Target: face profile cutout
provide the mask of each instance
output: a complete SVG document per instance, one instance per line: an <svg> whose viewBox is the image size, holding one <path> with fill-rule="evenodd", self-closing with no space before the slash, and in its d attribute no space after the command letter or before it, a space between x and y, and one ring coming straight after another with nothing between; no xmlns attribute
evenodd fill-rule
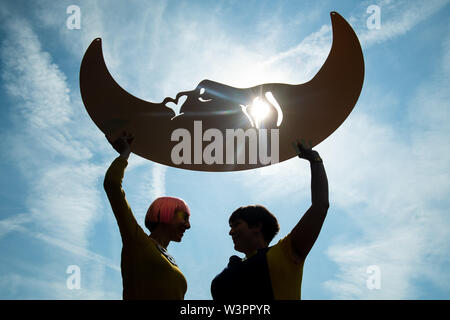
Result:
<svg viewBox="0 0 450 320"><path fill-rule="evenodd" d="M148 102L133 96L118 85L109 73L103 57L101 39L95 39L84 54L80 70L80 89L83 102L90 117L102 132L113 136L125 131L133 134L132 152L147 159L173 167L202 171L237 171L257 168L284 161L296 156L296 151L291 145L297 141L307 141L312 148L334 132L350 114L358 99L363 85L364 75L364 58L357 36L345 19L335 12L331 12L333 39L331 50L325 62L313 79L302 84L267 83L248 88L237 88L210 80L202 80L193 90L180 92L174 97L167 97L160 103ZM178 104L181 98L185 99L178 115L166 104L171 102Z"/></svg>

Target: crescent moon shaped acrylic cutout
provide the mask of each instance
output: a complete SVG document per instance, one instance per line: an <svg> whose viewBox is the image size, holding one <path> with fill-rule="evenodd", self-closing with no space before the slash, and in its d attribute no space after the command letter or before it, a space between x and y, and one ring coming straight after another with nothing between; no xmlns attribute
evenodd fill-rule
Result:
<svg viewBox="0 0 450 320"><path fill-rule="evenodd" d="M363 86L364 74L364 60L362 50L355 32L342 16L335 12L331 12L333 39L331 50L325 62L314 78L303 84L296 85L277 83L267 83L248 88L236 88L209 80L203 80L191 91L179 92L175 98L166 98L160 103L147 102L132 95L119 86L108 71L103 57L101 39L97 38L91 43L82 60L80 72L80 88L83 102L89 115L102 132L113 137L124 131L131 133L134 137L132 152L152 161L178 168L202 171L234 171L258 168L287 160L298 155L293 145L297 141L306 141L312 148L328 137L343 123L355 106ZM165 104L171 102L177 103L184 95L186 99L178 115Z"/></svg>

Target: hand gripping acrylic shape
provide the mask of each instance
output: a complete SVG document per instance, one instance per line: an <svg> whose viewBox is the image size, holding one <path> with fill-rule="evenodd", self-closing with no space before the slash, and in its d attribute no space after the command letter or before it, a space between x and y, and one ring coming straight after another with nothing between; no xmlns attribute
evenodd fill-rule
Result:
<svg viewBox="0 0 450 320"><path fill-rule="evenodd" d="M252 169L284 161L296 156L296 151L291 145L297 141L308 141L312 148L328 137L343 123L355 106L363 86L364 74L364 58L357 36L345 19L336 12L331 12L333 40L331 50L325 62L314 78L302 84L267 83L248 88L237 88L209 80L202 80L194 90L179 92L175 98L167 98L161 103L148 102L131 95L117 84L107 69L103 56L101 38L95 39L88 48L82 60L80 72L80 87L82 99L89 115L102 132L113 136L124 131L131 133L134 137L132 152L149 160L174 167L202 171L234 171ZM165 104L169 102L177 103L181 96L187 96L178 115Z"/></svg>

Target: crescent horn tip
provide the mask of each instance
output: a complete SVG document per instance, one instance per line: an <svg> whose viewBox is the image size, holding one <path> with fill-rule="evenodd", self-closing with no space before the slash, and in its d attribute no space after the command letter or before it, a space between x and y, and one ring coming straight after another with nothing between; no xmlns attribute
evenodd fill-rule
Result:
<svg viewBox="0 0 450 320"><path fill-rule="evenodd" d="M335 11L331 11L330 14L331 19L332 21L336 19L344 19L339 13Z"/></svg>

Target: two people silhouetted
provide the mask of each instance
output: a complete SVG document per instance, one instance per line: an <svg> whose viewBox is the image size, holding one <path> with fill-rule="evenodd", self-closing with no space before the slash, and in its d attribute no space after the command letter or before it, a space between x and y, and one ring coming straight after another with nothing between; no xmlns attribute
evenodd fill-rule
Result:
<svg viewBox="0 0 450 320"><path fill-rule="evenodd" d="M274 245L268 246L280 229L276 217L265 207L258 205L252 205L239 208L232 213L229 219L230 230L229 234L232 238L235 250L245 254L244 260L235 255L230 258L227 266L211 282L211 293L214 300L297 300L301 298L301 287L304 262L319 234L329 208L328 189L328 182L322 159L317 152L298 142L299 158L309 161L311 172L311 205L291 231ZM180 242L185 231L190 228L190 209L182 199L170 197L158 198L151 204L146 215L145 225L151 234L145 233L136 221L126 199L122 186L122 181L130 152L133 136L124 134L114 141L108 140L120 155L113 161L105 176L104 187L119 227L123 243L121 264L123 283L123 299L162 299L169 300L184 299L187 288L186 279L166 249L171 241Z"/></svg>

